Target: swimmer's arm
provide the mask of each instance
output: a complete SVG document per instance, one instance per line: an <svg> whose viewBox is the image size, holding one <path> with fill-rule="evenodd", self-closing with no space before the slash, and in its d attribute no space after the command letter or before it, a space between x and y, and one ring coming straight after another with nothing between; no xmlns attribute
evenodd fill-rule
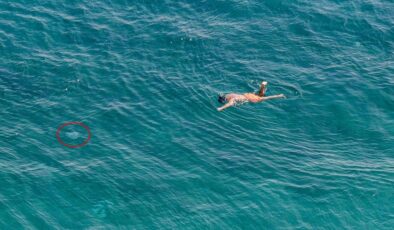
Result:
<svg viewBox="0 0 394 230"><path fill-rule="evenodd" d="M221 111L230 107L234 105L235 104L235 100L233 99L230 100L230 101L221 107L220 107L216 110Z"/></svg>
<svg viewBox="0 0 394 230"><path fill-rule="evenodd" d="M269 96L265 97L261 97L260 102L267 100L279 98L284 98L286 97L282 94L278 94L278 95Z"/></svg>

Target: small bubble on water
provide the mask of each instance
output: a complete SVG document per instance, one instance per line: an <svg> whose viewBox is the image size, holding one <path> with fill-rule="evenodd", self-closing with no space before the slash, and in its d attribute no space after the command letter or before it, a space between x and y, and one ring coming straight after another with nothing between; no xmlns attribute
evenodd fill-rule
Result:
<svg viewBox="0 0 394 230"><path fill-rule="evenodd" d="M80 135L78 132L72 131L74 132L70 132L66 133L67 137L74 140L78 138Z"/></svg>

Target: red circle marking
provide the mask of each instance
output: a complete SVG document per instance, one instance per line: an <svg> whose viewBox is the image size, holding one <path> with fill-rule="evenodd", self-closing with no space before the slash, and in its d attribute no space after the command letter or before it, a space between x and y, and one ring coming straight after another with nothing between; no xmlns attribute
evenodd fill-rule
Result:
<svg viewBox="0 0 394 230"><path fill-rule="evenodd" d="M69 148L79 148L84 146L90 141L91 137L91 133L89 127L84 124L81 122L67 122L58 127L56 134L57 139L59 143ZM87 132L88 133L88 137L80 144L76 145L71 145L66 143L61 139L60 134L61 131L65 126L75 125L83 127Z"/></svg>

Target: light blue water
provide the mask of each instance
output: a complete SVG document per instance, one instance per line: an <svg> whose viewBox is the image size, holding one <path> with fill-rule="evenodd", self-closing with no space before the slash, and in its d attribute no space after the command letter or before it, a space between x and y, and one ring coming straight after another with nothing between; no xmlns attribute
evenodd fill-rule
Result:
<svg viewBox="0 0 394 230"><path fill-rule="evenodd" d="M79 229L83 228L162 229L391 229L394 224L394 58L394 2L385 0L362 1L248 0L173 1L113 0L92 1L6 0L0 3L0 228L5 229ZM271 101L255 105L247 104L221 112L216 112L218 92L256 92L262 79L270 82L267 94L285 93L289 99ZM68 121L79 121L91 127L92 139L86 146L76 149L66 148L57 142L56 131L59 126ZM78 144L86 138L86 131L80 127L69 127L60 133L67 143Z"/></svg>

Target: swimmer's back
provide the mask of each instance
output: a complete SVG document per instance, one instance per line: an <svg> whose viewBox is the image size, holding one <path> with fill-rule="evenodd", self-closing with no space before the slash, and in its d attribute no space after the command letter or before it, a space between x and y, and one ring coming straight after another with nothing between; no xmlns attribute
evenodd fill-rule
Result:
<svg viewBox="0 0 394 230"><path fill-rule="evenodd" d="M231 93L226 95L226 100L228 101L232 100L239 101L248 100L241 94Z"/></svg>
<svg viewBox="0 0 394 230"><path fill-rule="evenodd" d="M247 99L247 100L251 102L256 103L261 101L261 97L255 94L251 93L246 93L242 95Z"/></svg>

